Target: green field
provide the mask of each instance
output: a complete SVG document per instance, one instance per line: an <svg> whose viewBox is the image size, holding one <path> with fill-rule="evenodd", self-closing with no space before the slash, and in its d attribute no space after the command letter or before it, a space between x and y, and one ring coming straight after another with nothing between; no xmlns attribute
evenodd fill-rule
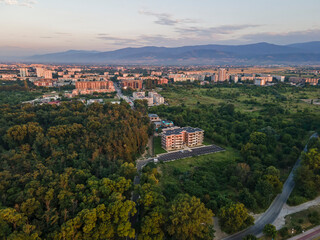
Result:
<svg viewBox="0 0 320 240"><path fill-rule="evenodd" d="M156 155L168 152L162 148L161 143L161 137L154 137L153 140L154 150L154 154Z"/></svg>
<svg viewBox="0 0 320 240"><path fill-rule="evenodd" d="M159 170L162 173L160 183L163 190L169 199L178 193L187 193L191 195L196 195L203 198L202 192L197 192L207 187L211 194L217 194L217 193L233 198L235 193L235 189L229 186L224 179L225 177L229 178L220 170L236 164L236 159L240 157L239 152L231 148L227 148L226 151L195 157L177 160L172 162L165 163L160 165ZM215 188L210 190L210 186L204 186L206 181L210 181L214 182ZM199 174L200 179L197 180L189 175ZM182 178L186 178L186 182L182 181ZM212 170L208 172L207 167ZM204 184L203 187L199 185Z"/></svg>
<svg viewBox="0 0 320 240"><path fill-rule="evenodd" d="M229 161L230 160L235 161L235 159L239 157L239 152L229 147L230 148L226 148L226 151L211 154L195 157L177 160L172 162L165 163L162 167L163 170L167 170L164 172L164 176L166 175L168 176L172 169L177 169L183 172L185 172L195 168L208 161L221 162Z"/></svg>
<svg viewBox="0 0 320 240"><path fill-rule="evenodd" d="M224 103L231 103L239 110L243 112L253 112L261 110L265 104L273 104L275 103L289 111L292 112L307 110L320 112L320 106L310 104L302 101L304 99L320 99L320 93L319 88L314 87L300 88L288 85L281 88L276 86L274 87L267 87L249 86L250 88L246 89L242 86L235 86L220 86L216 88L206 88L198 86L197 87L189 88L178 86L174 88L164 89L161 93L166 99L169 104L173 106L184 104L191 107L197 107L198 104L211 104L218 105Z"/></svg>

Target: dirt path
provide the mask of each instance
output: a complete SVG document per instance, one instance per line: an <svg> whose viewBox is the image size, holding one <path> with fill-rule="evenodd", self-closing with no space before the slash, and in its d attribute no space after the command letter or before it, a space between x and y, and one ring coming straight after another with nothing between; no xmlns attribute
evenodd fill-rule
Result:
<svg viewBox="0 0 320 240"><path fill-rule="evenodd" d="M222 231L220 227L218 218L216 217L214 217L214 228L215 232L214 237L215 235L214 239L217 240L222 239L228 236L228 234Z"/></svg>
<svg viewBox="0 0 320 240"><path fill-rule="evenodd" d="M320 205L320 197L318 197L318 198L300 205L291 207L286 204L285 204L276 220L273 223L273 225L275 225L277 229L277 230L282 228L285 224L285 216L295 213L300 212L309 208L313 206Z"/></svg>

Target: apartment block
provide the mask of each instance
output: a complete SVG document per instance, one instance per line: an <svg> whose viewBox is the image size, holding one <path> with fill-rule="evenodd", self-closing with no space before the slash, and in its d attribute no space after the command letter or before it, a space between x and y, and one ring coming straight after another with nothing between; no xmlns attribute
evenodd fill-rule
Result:
<svg viewBox="0 0 320 240"><path fill-rule="evenodd" d="M141 80L121 80L121 87L124 88L129 88L129 87L135 90L140 90L142 89L143 81Z"/></svg>
<svg viewBox="0 0 320 240"><path fill-rule="evenodd" d="M159 94L155 92L150 92L149 91L148 96L153 99L153 104L158 105L164 104L164 98Z"/></svg>
<svg viewBox="0 0 320 240"><path fill-rule="evenodd" d="M165 149L169 151L172 150L177 150L182 149L186 147L193 147L200 146L203 144L204 136L204 132L202 129L189 127L185 127L183 128L179 128L163 129L161 140L162 146Z"/></svg>
<svg viewBox="0 0 320 240"><path fill-rule="evenodd" d="M114 92L115 90L114 86L112 81L80 81L76 82L76 89L71 93L75 96L76 95L82 94L81 95L89 94L93 94L94 92L103 93Z"/></svg>
<svg viewBox="0 0 320 240"><path fill-rule="evenodd" d="M20 68L20 77L28 77L29 75L28 68Z"/></svg>
<svg viewBox="0 0 320 240"><path fill-rule="evenodd" d="M159 85L168 84L168 79L164 78L161 78L157 80L157 84Z"/></svg>
<svg viewBox="0 0 320 240"><path fill-rule="evenodd" d="M34 82L34 85L41 87L53 87L54 83L54 81L50 79L40 79L42 80L38 80Z"/></svg>

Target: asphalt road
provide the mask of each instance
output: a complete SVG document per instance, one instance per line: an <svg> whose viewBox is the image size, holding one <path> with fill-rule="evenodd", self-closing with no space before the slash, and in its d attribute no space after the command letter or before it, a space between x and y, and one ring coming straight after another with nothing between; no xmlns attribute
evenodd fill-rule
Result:
<svg viewBox="0 0 320 240"><path fill-rule="evenodd" d="M118 97L125 100L131 107L132 109L134 106L133 101L127 96L123 95L120 87L118 87L116 83L113 83L116 91L117 91L117 93Z"/></svg>
<svg viewBox="0 0 320 240"><path fill-rule="evenodd" d="M293 168L288 178L283 186L283 189L281 194L276 197L271 205L267 211L256 221L254 225L243 231L223 239L224 240L240 240L244 237L250 234L257 236L258 235L262 233L263 229L266 224L272 224L276 219L284 205L287 201L295 185L293 175L294 177L294 171L300 166L301 160L300 158L299 158ZM318 136L316 133L311 136L309 140ZM307 144L304 149L305 153L307 150Z"/></svg>

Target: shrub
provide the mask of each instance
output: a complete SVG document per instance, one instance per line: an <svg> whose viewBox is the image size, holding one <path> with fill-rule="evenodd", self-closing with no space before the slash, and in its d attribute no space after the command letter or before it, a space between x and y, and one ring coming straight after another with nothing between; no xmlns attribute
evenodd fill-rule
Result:
<svg viewBox="0 0 320 240"><path fill-rule="evenodd" d="M318 212L316 211L314 211L308 215L308 218L311 224L312 223L314 225L319 225L320 223L320 216Z"/></svg>

